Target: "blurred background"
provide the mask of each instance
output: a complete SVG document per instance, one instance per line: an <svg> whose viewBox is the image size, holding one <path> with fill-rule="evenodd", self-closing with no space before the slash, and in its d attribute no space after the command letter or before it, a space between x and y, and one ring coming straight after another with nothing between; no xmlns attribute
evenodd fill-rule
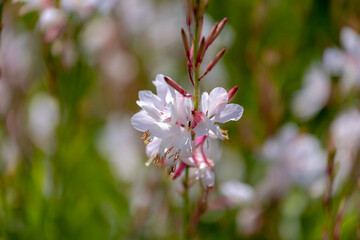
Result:
<svg viewBox="0 0 360 240"><path fill-rule="evenodd" d="M182 0L1 0L0 72L0 239L181 239L182 217L181 179L173 181L164 170L153 166L145 167L146 155L140 132L135 131L130 124L130 117L140 109L136 104L138 90L155 89L152 83L158 73L169 75L190 92L191 84L187 77L186 59L181 40L180 28L185 26L185 6ZM360 239L359 191L360 147L360 5L358 0L211 0L205 17L204 34L208 34L213 24L225 17L229 19L224 31L207 52L205 63L209 62L223 46L228 50L221 62L202 80L201 91L208 91L220 85L228 90L237 85L239 90L233 101L245 107L244 116L237 122L230 122L221 127L229 130L230 143L216 142L209 147L215 162L216 186L210 194L208 210L202 218L197 229L196 239L331 239L332 232L346 239ZM193 204L200 195L197 181L189 194Z"/></svg>

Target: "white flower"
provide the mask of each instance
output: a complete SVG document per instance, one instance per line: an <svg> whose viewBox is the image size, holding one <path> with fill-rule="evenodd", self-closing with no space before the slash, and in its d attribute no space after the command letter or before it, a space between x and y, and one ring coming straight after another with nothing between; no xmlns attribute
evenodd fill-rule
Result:
<svg viewBox="0 0 360 240"><path fill-rule="evenodd" d="M233 180L234 181L229 181L222 184L220 188L220 192L227 198L230 204L234 205L238 205L250 203L255 199L255 192L251 186L247 184L245 184L239 181Z"/></svg>
<svg viewBox="0 0 360 240"><path fill-rule="evenodd" d="M298 91L294 95L292 102L292 109L295 115L301 119L305 120L309 119L318 113L326 104L330 96L331 90L331 83L329 78L320 66L312 65L306 73L303 79L303 87Z"/></svg>
<svg viewBox="0 0 360 240"><path fill-rule="evenodd" d="M97 138L96 146L103 157L109 160L111 165L111 170L113 170L115 175L121 177L123 181L129 182L133 182L138 180L139 167L141 162L142 155L140 151L138 151L138 143L134 133L136 133L134 129L129 128L129 118L118 113L112 113L107 119L106 123L104 127Z"/></svg>
<svg viewBox="0 0 360 240"><path fill-rule="evenodd" d="M52 42L60 33L65 26L67 20L66 18L66 14L60 9L58 9L54 7L47 7L41 12L38 24L40 29L44 32L45 36L45 40L48 42Z"/></svg>
<svg viewBox="0 0 360 240"><path fill-rule="evenodd" d="M354 163L358 150L360 147L360 114L359 110L355 109L349 109L342 113L335 119L331 125L331 131L332 139L336 148L335 161L339 163L339 169L335 178L335 188L337 188L344 180L348 175Z"/></svg>
<svg viewBox="0 0 360 240"><path fill-rule="evenodd" d="M193 102L192 98L186 97L177 92L166 83L163 75L157 75L154 84L157 90L157 96L150 91L140 91L138 104L143 109L131 118L131 122L134 128L140 131L145 132L143 138L147 147L147 153L149 157L149 161L154 161L156 165L162 165L167 163L171 166L175 164L176 161L179 157L184 158L191 157L193 146L191 139L192 116L191 111L193 108Z"/></svg>
<svg viewBox="0 0 360 240"><path fill-rule="evenodd" d="M262 151L262 155L268 160L272 161L272 168L270 169L270 176L274 179L283 179L275 182L282 183L286 187L289 182L296 183L306 187L313 185L315 181L320 180L324 176L327 159L326 153L321 147L319 140L315 136L305 133L299 133L295 124L286 124L279 132L276 136L267 140L263 146ZM277 189L281 187L277 185ZM271 172L275 172L275 174L271 173Z"/></svg>
<svg viewBox="0 0 360 240"><path fill-rule="evenodd" d="M34 143L46 153L52 153L55 149L56 145L55 132L60 120L60 109L59 104L55 98L50 95L46 93L37 93L31 100L29 103L28 115L29 121L29 129L31 134L30 136Z"/></svg>
<svg viewBox="0 0 360 240"><path fill-rule="evenodd" d="M348 27L344 27L341 32L340 39L343 47L345 51L339 48L331 48L327 49L324 53L323 60L324 65L329 71L333 75L341 77L340 87L343 94L347 94L354 86L360 89L360 38L358 34L352 29Z"/></svg>
<svg viewBox="0 0 360 240"><path fill-rule="evenodd" d="M178 168L173 177L174 179L181 175L186 166L190 167L194 169L194 174L196 179L201 181L202 184L205 189L213 187L215 184L215 175L213 171L214 162L206 156L204 146L206 139L207 141L207 136L203 136L195 139L195 143L198 148L194 148L192 156L188 158L182 158Z"/></svg>
<svg viewBox="0 0 360 240"><path fill-rule="evenodd" d="M203 115L203 120L198 123L198 127L194 129L195 133L200 136L210 133L215 134L217 138L222 139L227 138L226 132L222 131L215 123L224 123L230 121L236 121L240 119L243 113L243 107L237 104L228 104L229 100L231 97L225 89L220 87L213 89L210 93L204 92L201 97L200 110Z"/></svg>

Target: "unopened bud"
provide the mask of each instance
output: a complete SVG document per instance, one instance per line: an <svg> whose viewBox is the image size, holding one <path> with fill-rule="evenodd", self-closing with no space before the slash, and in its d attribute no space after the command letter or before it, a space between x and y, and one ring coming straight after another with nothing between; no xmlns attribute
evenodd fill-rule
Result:
<svg viewBox="0 0 360 240"><path fill-rule="evenodd" d="M238 90L238 86L236 86L232 88L228 93L228 101L232 101L231 100L237 92Z"/></svg>
<svg viewBox="0 0 360 240"><path fill-rule="evenodd" d="M186 54L187 58L190 59L190 51L188 41L187 36L184 29L182 27L181 32L182 38L184 47Z"/></svg>
<svg viewBox="0 0 360 240"><path fill-rule="evenodd" d="M173 80L166 76L164 78L167 84L169 85L181 94L186 97L187 96L187 92L177 83Z"/></svg>
<svg viewBox="0 0 360 240"><path fill-rule="evenodd" d="M190 0L187 0L186 8L187 6L186 21L187 25L190 26L191 24L191 7Z"/></svg>
<svg viewBox="0 0 360 240"><path fill-rule="evenodd" d="M190 51L190 62L192 62L194 53L194 44L192 44Z"/></svg>
<svg viewBox="0 0 360 240"><path fill-rule="evenodd" d="M210 31L206 41L206 48L208 48L213 41L213 39L215 36L216 31L218 24L219 23L215 23L211 30Z"/></svg>
<svg viewBox="0 0 360 240"><path fill-rule="evenodd" d="M191 67L192 69L191 64L189 60L187 63L187 68L189 77L193 86L194 86L194 83L191 70Z"/></svg>
<svg viewBox="0 0 360 240"><path fill-rule="evenodd" d="M197 60L196 61L196 65L199 65L201 62L205 53L205 38L203 37L200 44L198 52Z"/></svg>
<svg viewBox="0 0 360 240"><path fill-rule="evenodd" d="M222 31L228 19L226 18L224 18L217 26L214 36L211 40L209 44L209 45L212 44L212 43L219 35Z"/></svg>
<svg viewBox="0 0 360 240"><path fill-rule="evenodd" d="M201 80L210 70L211 72L211 70L222 57L224 54L226 50L226 48L223 48L215 57L210 63L207 67L207 68L204 74L199 78Z"/></svg>

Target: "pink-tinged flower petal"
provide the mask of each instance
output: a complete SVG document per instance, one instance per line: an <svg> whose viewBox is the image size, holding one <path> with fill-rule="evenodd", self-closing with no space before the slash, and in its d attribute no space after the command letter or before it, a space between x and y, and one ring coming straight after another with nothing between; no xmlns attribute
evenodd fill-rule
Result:
<svg viewBox="0 0 360 240"><path fill-rule="evenodd" d="M213 187L215 184L215 175L213 171L208 167L205 172L203 179L202 177L202 182L205 188L206 187Z"/></svg>
<svg viewBox="0 0 360 240"><path fill-rule="evenodd" d="M209 95L208 114L206 115L210 117L214 115L215 115L223 110L228 102L228 96L227 92L224 88L218 87L212 90Z"/></svg>
<svg viewBox="0 0 360 240"><path fill-rule="evenodd" d="M199 105L200 111L204 112L203 113L203 114L207 114L209 107L209 94L207 92L203 92L201 98L200 104Z"/></svg>
<svg viewBox="0 0 360 240"><path fill-rule="evenodd" d="M153 106L147 103L141 101L137 101L137 103L148 115L154 119L153 121L160 121L161 115L160 111Z"/></svg>
<svg viewBox="0 0 360 240"><path fill-rule="evenodd" d="M201 179L202 185L203 183L204 188L213 187L215 184L215 175L211 168L212 167L207 166L205 162L202 162L199 167L196 171L197 179Z"/></svg>
<svg viewBox="0 0 360 240"><path fill-rule="evenodd" d="M136 130L143 132L145 132L151 128L154 123L154 119L148 115L146 111L142 110L141 110L132 117L130 121L131 121L131 123Z"/></svg>
<svg viewBox="0 0 360 240"><path fill-rule="evenodd" d="M202 137L197 137L195 140L196 145L201 144L203 144L205 141L207 137L208 136L200 136Z"/></svg>
<svg viewBox="0 0 360 240"><path fill-rule="evenodd" d="M220 112L216 115L215 116L213 120L216 122L224 123L230 121L236 121L240 119L242 115L244 110L243 107L237 104L227 104L224 110Z"/></svg>
<svg viewBox="0 0 360 240"><path fill-rule="evenodd" d="M192 111L193 119L192 124L192 128L195 128L198 124L199 122L203 120L204 117L202 113L198 111L192 110L191 113Z"/></svg>
<svg viewBox="0 0 360 240"><path fill-rule="evenodd" d="M187 165L183 162L181 160L180 165L175 172L173 176L173 179L175 179L180 176Z"/></svg>
<svg viewBox="0 0 360 240"><path fill-rule="evenodd" d="M203 136L208 134L208 130L207 126L205 122L205 118L202 119L202 120L198 122L196 126L193 130L196 136Z"/></svg>
<svg viewBox="0 0 360 240"><path fill-rule="evenodd" d="M142 110L137 113L131 118L131 123L136 130L143 132L150 131L151 135L157 137L161 138L165 138L178 133L180 131L180 127L176 125L173 125L166 123L154 121L156 120L150 116L149 115L146 111Z"/></svg>
<svg viewBox="0 0 360 240"><path fill-rule="evenodd" d="M160 74L159 73L156 77L155 81L153 81L153 84L156 86L157 94L162 101L167 102L169 96L168 96L171 90L169 89L169 85L165 82L164 75Z"/></svg>
<svg viewBox="0 0 360 240"><path fill-rule="evenodd" d="M159 150L162 140L162 139L155 137L154 137L150 143L146 145L146 153L148 157L150 157L157 154Z"/></svg>
<svg viewBox="0 0 360 240"><path fill-rule="evenodd" d="M137 103L141 108L142 106L140 105L143 105L145 103L153 106L160 109L164 108L164 107L161 100L158 96L154 94L150 91L139 91L138 97L139 95L139 101L137 101Z"/></svg>
<svg viewBox="0 0 360 240"><path fill-rule="evenodd" d="M219 130L217 125L215 125L213 121L212 121L208 118L204 118L205 124L207 129L211 131L210 133L211 135L211 132L216 135L216 137L220 139L221 140L225 139L224 138L220 131Z"/></svg>

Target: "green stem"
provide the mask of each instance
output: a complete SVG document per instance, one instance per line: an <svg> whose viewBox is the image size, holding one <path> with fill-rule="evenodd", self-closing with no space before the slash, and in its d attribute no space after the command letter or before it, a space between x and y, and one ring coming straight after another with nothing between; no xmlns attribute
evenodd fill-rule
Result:
<svg viewBox="0 0 360 240"><path fill-rule="evenodd" d="M199 99L199 90L200 92L199 85L199 65L198 65L196 60L197 60L198 51L199 43L199 16L200 0L197 0L198 11L197 12L195 18L194 45L193 64L195 69L194 90L194 110L198 111Z"/></svg>
<svg viewBox="0 0 360 240"><path fill-rule="evenodd" d="M189 209L190 211L189 204L189 191L188 189L189 169L190 168L186 167L185 172L185 177L183 185L184 185L184 192L183 196L184 200L184 207L183 211L184 215L183 230L183 239L186 240L186 239L190 239L190 234L189 236L190 231L189 226L190 228L189 222L190 218L190 214Z"/></svg>

